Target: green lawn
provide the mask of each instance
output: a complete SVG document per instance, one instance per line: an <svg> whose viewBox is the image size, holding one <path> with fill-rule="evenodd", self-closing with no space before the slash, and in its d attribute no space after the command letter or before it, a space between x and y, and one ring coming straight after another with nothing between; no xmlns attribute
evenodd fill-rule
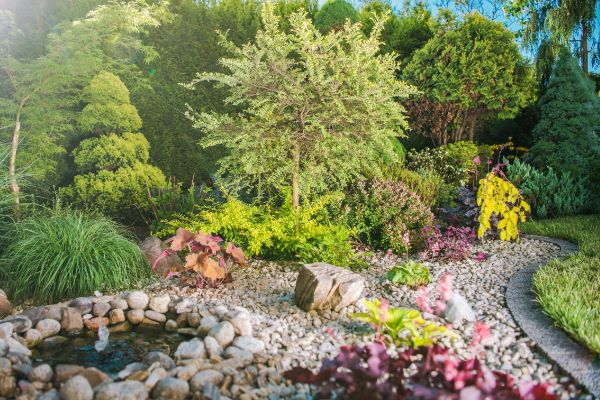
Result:
<svg viewBox="0 0 600 400"><path fill-rule="evenodd" d="M534 276L534 289L539 301L547 314L553 318L558 326L562 328L584 345L596 352L600 352L600 215L569 217L538 221L526 223L523 228L524 233L535 234L565 239L578 244L581 249L578 253L562 260L556 260L541 268Z"/></svg>

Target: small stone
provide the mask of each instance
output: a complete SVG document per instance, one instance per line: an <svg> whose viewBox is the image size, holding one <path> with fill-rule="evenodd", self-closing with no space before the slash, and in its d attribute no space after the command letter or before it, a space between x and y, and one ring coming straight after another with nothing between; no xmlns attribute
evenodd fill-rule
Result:
<svg viewBox="0 0 600 400"><path fill-rule="evenodd" d="M77 336L82 332L83 328L83 321L79 309L75 307L67 307L62 310L62 314L61 327L63 331L70 336Z"/></svg>
<svg viewBox="0 0 600 400"><path fill-rule="evenodd" d="M137 372L146 370L149 366L145 364L140 362L135 362L130 364L129 364L122 370L117 375L119 379L125 379L132 375L132 374Z"/></svg>
<svg viewBox="0 0 600 400"><path fill-rule="evenodd" d="M113 325L124 322L126 320L125 315L123 310L119 308L118 308L111 310L109 313L109 321L111 325Z"/></svg>
<svg viewBox="0 0 600 400"><path fill-rule="evenodd" d="M66 344L68 342L68 338L67 338L63 336L54 336L44 339L37 347L37 349L43 351L55 349L59 348Z"/></svg>
<svg viewBox="0 0 600 400"><path fill-rule="evenodd" d="M168 375L167 371L163 368L158 367L153 370L149 375L145 381L144 384L147 390L151 391L157 383L160 380L168 376Z"/></svg>
<svg viewBox="0 0 600 400"><path fill-rule="evenodd" d="M148 399L148 393L143 383L131 380L132 381L105 383L97 387L94 400L144 400Z"/></svg>
<svg viewBox="0 0 600 400"><path fill-rule="evenodd" d="M110 322L108 318L104 317L96 317L84 321L84 324L86 328L93 331L97 331L102 326L108 326Z"/></svg>
<svg viewBox="0 0 600 400"><path fill-rule="evenodd" d="M206 356L204 345L204 343L197 338L195 338L186 342L182 342L178 347L174 355L175 358L180 359L196 359L205 358Z"/></svg>
<svg viewBox="0 0 600 400"><path fill-rule="evenodd" d="M151 310L146 310L145 313L145 317L154 321L162 323L166 322L166 316L162 313Z"/></svg>
<svg viewBox="0 0 600 400"><path fill-rule="evenodd" d="M119 323L115 325L112 325L108 327L110 333L127 332L131 331L132 329L132 325L130 322L126 321L125 322Z"/></svg>
<svg viewBox="0 0 600 400"><path fill-rule="evenodd" d="M127 318L132 324L137 325L141 323L145 317L144 315L144 311L141 309L134 309L127 312Z"/></svg>
<svg viewBox="0 0 600 400"><path fill-rule="evenodd" d="M243 350L249 351L254 354L261 352L265 350L265 344L261 341L253 337L249 336L239 336L233 341L233 345Z"/></svg>
<svg viewBox="0 0 600 400"><path fill-rule="evenodd" d="M40 321L44 319L52 319L56 320L60 322L61 318L61 310L63 307L59 305L52 305L48 306L44 306L31 308L23 312L23 315L28 317L32 321L32 325L36 325Z"/></svg>
<svg viewBox="0 0 600 400"><path fill-rule="evenodd" d="M162 352L158 351L154 351L146 354L142 360L144 364L150 365L155 364L153 363L158 362L162 368L168 371L176 367L176 365L172 358Z"/></svg>
<svg viewBox="0 0 600 400"><path fill-rule="evenodd" d="M32 327L32 323L30 319L28 317L24 316L18 316L13 318L1 321L0 324L10 323L13 327L13 331L19 334L21 334L25 332Z"/></svg>
<svg viewBox="0 0 600 400"><path fill-rule="evenodd" d="M55 389L52 389L40 395L37 399L38 400L60 400L60 396L59 392Z"/></svg>
<svg viewBox="0 0 600 400"><path fill-rule="evenodd" d="M201 319L200 324L198 330L199 334L203 335L207 335L219 322L214 316L206 316Z"/></svg>
<svg viewBox="0 0 600 400"><path fill-rule="evenodd" d="M200 326L201 318L200 314L196 313L188 313L187 316L187 322L189 326L193 328L198 328L196 327Z"/></svg>
<svg viewBox="0 0 600 400"><path fill-rule="evenodd" d="M60 332L61 328L61 323L53 319L44 319L37 322L36 329L42 334L43 338L45 338L56 335Z"/></svg>
<svg viewBox="0 0 600 400"><path fill-rule="evenodd" d="M141 324L146 326L149 327L153 327L157 328L161 326L161 323L152 319L144 317L141 323Z"/></svg>
<svg viewBox="0 0 600 400"><path fill-rule="evenodd" d="M51 381L53 376L53 371L51 367L47 364L41 364L41 365L34 367L28 375L28 379L31 381L37 381L46 383Z"/></svg>
<svg viewBox="0 0 600 400"><path fill-rule="evenodd" d="M179 328L178 330L177 328L177 333L185 336L189 336L196 337L198 333L198 330L194 328Z"/></svg>
<svg viewBox="0 0 600 400"><path fill-rule="evenodd" d="M129 308L128 304L126 300L121 298L116 298L118 299L114 299L109 302L111 309L115 309L126 310Z"/></svg>
<svg viewBox="0 0 600 400"><path fill-rule="evenodd" d="M15 376L1 376L0 379L0 396L8 398L10 398L14 396L16 389L16 380Z"/></svg>
<svg viewBox="0 0 600 400"><path fill-rule="evenodd" d="M192 312L193 308L194 308L195 304L192 300L188 298L185 298L177 304L175 308L177 314L182 314Z"/></svg>
<svg viewBox="0 0 600 400"><path fill-rule="evenodd" d="M131 292L127 298L127 302L129 306L129 308L134 309L139 309L143 310L146 309L149 303L149 299L148 295L143 292L139 291Z"/></svg>
<svg viewBox="0 0 600 400"><path fill-rule="evenodd" d="M241 349L235 346L229 346L224 353L224 357L232 359L236 359L245 364L248 364L252 362L254 358L253 353L246 350Z"/></svg>
<svg viewBox="0 0 600 400"><path fill-rule="evenodd" d="M471 322L476 319L476 314L463 296L455 292L450 295L450 296L446 304L446 308L443 313L444 318L453 324L458 323L463 320Z"/></svg>
<svg viewBox="0 0 600 400"><path fill-rule="evenodd" d="M184 400L188 393L190 388L188 382L184 380L176 378L171 377L167 377L160 380L156 385L152 391L152 399L177 400Z"/></svg>
<svg viewBox="0 0 600 400"><path fill-rule="evenodd" d="M28 348L32 348L35 347L41 343L44 339L44 338L41 332L36 329L29 329L25 334L24 339L25 337L26 344Z"/></svg>
<svg viewBox="0 0 600 400"><path fill-rule="evenodd" d="M212 313L218 317L219 318L221 318L229 311L226 306L220 305L218 306L217 306L212 309Z"/></svg>
<svg viewBox="0 0 600 400"><path fill-rule="evenodd" d="M0 323L0 339L5 339L11 337L13 333L14 328L12 324L13 323Z"/></svg>
<svg viewBox="0 0 600 400"><path fill-rule="evenodd" d="M62 400L92 400L94 396L93 390L89 382L84 377L80 376L74 376L68 380L61 386L60 391L60 395Z"/></svg>
<svg viewBox="0 0 600 400"><path fill-rule="evenodd" d="M222 347L215 338L211 336L208 336L204 338L204 345L207 352L209 358L217 357L221 356L223 352L223 348Z"/></svg>
<svg viewBox="0 0 600 400"><path fill-rule="evenodd" d="M93 309L92 311L95 316L99 317L103 317L109 312L111 308L109 303L104 302L98 302L94 304Z"/></svg>
<svg viewBox="0 0 600 400"><path fill-rule="evenodd" d="M242 336L252 336L252 325L249 318L248 314L244 312L236 312L227 319L233 326L236 334Z"/></svg>
<svg viewBox="0 0 600 400"><path fill-rule="evenodd" d="M12 338L8 338L5 340L8 346L8 354L12 353L16 355L23 355L27 357L31 357L31 351L25 346L16 340Z"/></svg>
<svg viewBox="0 0 600 400"><path fill-rule="evenodd" d="M91 299L92 298L85 297L81 297L73 300L69 303L69 307L73 307L77 309L81 315L89 313L91 313L93 308L93 303Z"/></svg>
<svg viewBox="0 0 600 400"><path fill-rule="evenodd" d="M194 364L191 364L178 368L177 375L178 378L181 379L188 381L198 372L198 367Z"/></svg>
<svg viewBox="0 0 600 400"><path fill-rule="evenodd" d="M177 326L177 322L174 320L167 320L165 324L165 330L169 332L176 332L178 328Z"/></svg>
<svg viewBox="0 0 600 400"><path fill-rule="evenodd" d="M22 377L27 378L29 374L33 368L29 359L28 359L24 361L26 362L19 362L12 365L12 369L16 375Z"/></svg>
<svg viewBox="0 0 600 400"><path fill-rule="evenodd" d="M163 314L167 313L168 312L168 308L170 301L170 296L167 294L160 296L155 296L151 298L149 304L149 308L153 311Z"/></svg>
<svg viewBox="0 0 600 400"><path fill-rule="evenodd" d="M109 376L105 373L94 367L89 367L78 374L85 377L93 388L108 380L109 380Z"/></svg>
<svg viewBox="0 0 600 400"><path fill-rule="evenodd" d="M223 321L215 326L209 331L208 336L214 337L220 345L224 348L228 346L233 340L235 336L235 332L232 324L227 321Z"/></svg>
<svg viewBox="0 0 600 400"><path fill-rule="evenodd" d="M209 384L218 385L222 382L224 378L224 374L219 371L209 369L201 371L194 375L190 381L191 391L197 391L202 390L205 385Z"/></svg>
<svg viewBox="0 0 600 400"><path fill-rule="evenodd" d="M70 364L58 364L55 368L55 372L54 381L56 386L60 386L60 385L79 373L84 370L84 367L78 365Z"/></svg>

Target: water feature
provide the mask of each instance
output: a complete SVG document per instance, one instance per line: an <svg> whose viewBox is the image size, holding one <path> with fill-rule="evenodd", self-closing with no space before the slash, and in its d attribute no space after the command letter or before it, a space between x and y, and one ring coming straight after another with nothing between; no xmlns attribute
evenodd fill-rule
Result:
<svg viewBox="0 0 600 400"><path fill-rule="evenodd" d="M95 343L94 346L95 350L99 353L101 353L105 351L109 345L108 339L110 334L108 329L105 325L101 325L98 331L98 339Z"/></svg>
<svg viewBox="0 0 600 400"><path fill-rule="evenodd" d="M63 342L50 348L37 348L32 351L34 363L47 363L54 367L58 364L76 364L88 367L95 367L110 375L114 376L128 364L134 362L141 361L146 354L151 351L161 351L172 356L178 345L187 338L176 333L171 333L156 329L137 327L133 330L126 332L115 332L110 334L110 341L107 336L103 336L109 331L102 333L98 341L96 336L83 336L71 338L65 338ZM101 351L97 351L98 347L106 346Z"/></svg>

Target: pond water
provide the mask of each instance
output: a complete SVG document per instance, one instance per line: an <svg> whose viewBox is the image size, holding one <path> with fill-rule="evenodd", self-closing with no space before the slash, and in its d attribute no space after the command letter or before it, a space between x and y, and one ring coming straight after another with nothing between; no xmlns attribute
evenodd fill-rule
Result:
<svg viewBox="0 0 600 400"><path fill-rule="evenodd" d="M34 363L47 363L53 367L58 364L75 364L87 367L96 367L109 375L114 376L127 365L133 362L141 361L146 354L151 351L161 351L172 357L178 345L187 338L176 333L171 333L156 329L137 328L128 332L119 332L111 333L109 339L109 345L104 352L98 353L93 346L98 336L84 336L69 338L65 338L64 342L48 348L34 349L32 356Z"/></svg>

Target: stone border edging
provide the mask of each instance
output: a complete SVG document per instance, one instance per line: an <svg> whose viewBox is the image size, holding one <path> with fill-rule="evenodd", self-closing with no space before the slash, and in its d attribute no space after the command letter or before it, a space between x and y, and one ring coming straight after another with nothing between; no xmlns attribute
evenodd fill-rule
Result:
<svg viewBox="0 0 600 400"><path fill-rule="evenodd" d="M600 398L600 355L596 355L575 341L563 330L554 326L553 322L543 311L536 299L533 289L533 275L541 267L548 263L537 263L531 264L512 275L507 286L505 297L508 308L519 327L535 342L542 352L583 386L595 397ZM564 240L534 235L522 235L526 238L548 242L560 246L560 253L553 259L566 257L578 251L579 247L572 243Z"/></svg>

